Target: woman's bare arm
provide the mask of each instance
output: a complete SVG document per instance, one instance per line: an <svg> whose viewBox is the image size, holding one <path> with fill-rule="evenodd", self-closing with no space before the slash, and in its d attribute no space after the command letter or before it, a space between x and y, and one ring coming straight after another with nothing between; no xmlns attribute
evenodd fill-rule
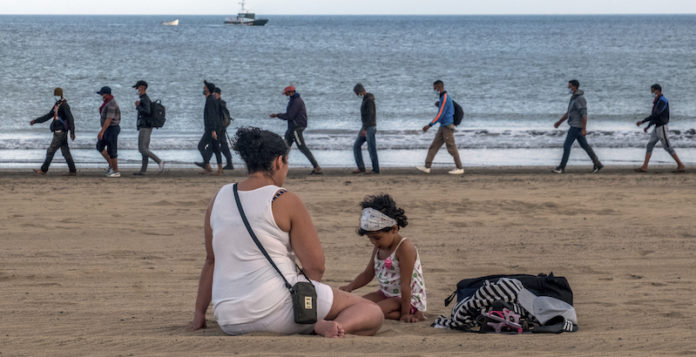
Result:
<svg viewBox="0 0 696 357"><path fill-rule="evenodd" d="M212 298L212 285L215 259L212 244L212 240L213 236L210 224L210 218L213 205L215 201L215 196L211 201L206 211L204 225L204 232L206 255L205 261L200 276L199 284L195 307L195 312L193 321L191 325L192 330L196 330L207 327L205 318L206 312Z"/></svg>

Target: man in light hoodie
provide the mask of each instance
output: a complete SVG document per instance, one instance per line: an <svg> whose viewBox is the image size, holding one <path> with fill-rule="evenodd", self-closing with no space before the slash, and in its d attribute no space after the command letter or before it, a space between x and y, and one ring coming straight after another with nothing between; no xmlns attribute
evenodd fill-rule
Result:
<svg viewBox="0 0 696 357"><path fill-rule="evenodd" d="M561 119L553 125L556 129L567 119L570 126L565 140L563 156L560 165L551 171L560 174L564 173L573 143L577 140L580 145L586 152L593 162L593 173L597 173L604 167L588 143L585 137L587 133L586 127L587 125L587 103L582 90L579 90L580 83L576 80L572 80L568 82L568 87L572 95L569 104L567 112L563 115Z"/></svg>

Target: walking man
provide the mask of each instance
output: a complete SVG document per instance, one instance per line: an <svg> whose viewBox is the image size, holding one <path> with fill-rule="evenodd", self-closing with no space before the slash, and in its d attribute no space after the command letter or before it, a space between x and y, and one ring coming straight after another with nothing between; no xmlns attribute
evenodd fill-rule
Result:
<svg viewBox="0 0 696 357"><path fill-rule="evenodd" d="M47 114L30 121L31 126L37 123L41 123L53 119L50 125L50 129L53 134L53 139L47 151L44 162L40 169L32 170L39 175L45 175L48 170L55 153L59 148L68 166L69 170L67 176L76 176L76 169L68 144L67 136L69 131L71 140L75 141L74 124L74 119L71 112L70 107L64 97L62 88L54 88L54 94L56 101L53 107Z"/></svg>
<svg viewBox="0 0 696 357"><path fill-rule="evenodd" d="M203 163L194 163L204 169L204 173L211 173L212 169L210 165L210 160L214 152L218 167L217 174L222 176L223 172L222 161L220 151L220 145L221 121L221 117L219 103L213 94L215 87L213 83L204 80L204 86L203 93L206 98L204 109L204 133L198 145L198 149L203 159Z"/></svg>
<svg viewBox="0 0 696 357"><path fill-rule="evenodd" d="M650 159L654 148L657 142L660 141L665 151L670 154L677 164L677 168L672 172L677 173L681 173L685 172L685 167L677 155L667 136L668 130L668 125L670 117L669 103L662 93L662 87L658 84L651 85L651 91L654 97L653 106L651 115L643 120L637 122L636 124L639 128L643 123L649 122L649 124L643 131L647 133L650 127L654 125L655 127L651 134L647 147L644 163L640 168L636 169L637 172L647 172Z"/></svg>
<svg viewBox="0 0 696 357"><path fill-rule="evenodd" d="M286 113L270 114L270 118L278 118L287 121L288 125L285 135L285 140L289 148L295 141L299 149L307 158L313 166L313 170L310 175L322 174L321 169L317 162L308 148L303 137L303 132L307 126L307 116L305 104L294 86L288 86L283 90L283 94L289 97Z"/></svg>
<svg viewBox="0 0 696 357"><path fill-rule="evenodd" d="M587 103L582 90L579 90L580 83L576 80L570 80L568 86L571 96L567 112L553 125L556 129L567 119L570 126L564 144L564 150L562 159L560 165L551 171L560 174L564 174L572 146L576 139L594 163L593 173L597 173L604 167L586 140L587 112Z"/></svg>
<svg viewBox="0 0 696 357"><path fill-rule="evenodd" d="M222 123L221 128L220 138L219 138L221 154L225 157L227 164L222 168L225 170L233 170L232 155L229 146L227 132L227 126L230 124L231 118L225 101L221 99L221 90L218 86L214 90L214 95L219 104L220 111L221 117L220 119Z"/></svg>
<svg viewBox="0 0 696 357"><path fill-rule="evenodd" d="M117 146L118 136L120 132L120 126L121 114L119 106L114 98L110 87L104 86L96 93L102 96L103 102L99 109L100 115L101 129L97 137L97 143L96 148L102 155L108 163L108 167L105 173L106 177L116 178L121 176L118 168L117 151Z"/></svg>
<svg viewBox="0 0 696 357"><path fill-rule="evenodd" d="M357 166L357 170L353 171L354 174L357 174L366 172L362 154L362 145L367 142L368 151L372 164L372 173L376 174L380 173L375 137L377 129L376 126L376 108L374 95L367 92L362 84L358 82L353 90L357 96L362 96L361 115L362 126L353 146L354 155Z"/></svg>
<svg viewBox="0 0 696 357"><path fill-rule="evenodd" d="M426 173L430 173L433 161L435 156L444 143L449 153L453 157L456 168L447 173L460 176L464 171L454 137L455 128L454 123L454 105L451 98L444 88L444 83L440 80L433 82L433 89L439 96L439 107L437 116L428 124L422 128L424 133L437 123L441 124L440 125L427 154L424 167L417 166L417 169Z"/></svg>
<svg viewBox="0 0 696 357"><path fill-rule="evenodd" d="M145 175L148 165L149 159L152 158L158 165L160 174L164 171L164 162L153 153L149 149L150 140L152 131L152 125L150 121L152 114L151 101L146 92L149 85L144 80L140 80L132 87L136 89L139 95L139 100L135 102L137 117L136 127L139 132L138 141L138 149L142 156L141 169L133 174L140 176Z"/></svg>

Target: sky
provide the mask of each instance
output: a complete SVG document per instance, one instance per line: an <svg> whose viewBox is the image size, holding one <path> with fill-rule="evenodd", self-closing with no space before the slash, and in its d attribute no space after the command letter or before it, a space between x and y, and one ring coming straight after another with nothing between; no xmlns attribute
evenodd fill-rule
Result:
<svg viewBox="0 0 696 357"><path fill-rule="evenodd" d="M257 13L269 15L334 14L354 15L371 14L397 15L414 14L454 15L459 14L657 14L696 14L696 0L484 0L309 0L247 0L247 7ZM206 0L202 1L182 0L111 0L107 1L89 0L0 0L0 14L136 14L225 15L237 13L239 7L238 0Z"/></svg>

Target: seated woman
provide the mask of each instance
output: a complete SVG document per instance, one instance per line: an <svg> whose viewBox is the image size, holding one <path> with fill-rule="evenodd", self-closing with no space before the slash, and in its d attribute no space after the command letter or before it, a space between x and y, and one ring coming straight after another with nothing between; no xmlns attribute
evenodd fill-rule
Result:
<svg viewBox="0 0 696 357"><path fill-rule="evenodd" d="M294 264L297 257L307 277L312 280L317 292L317 323L308 326L294 323L291 296L281 277L255 244L242 221L233 193L234 183L222 187L207 209L204 225L206 259L201 273L192 330L206 327L205 312L212 299L215 318L224 333L236 335L254 332L267 332L283 334L308 334L314 332L325 337L341 337L345 334L374 335L382 325L383 315L379 305L358 296L320 283L325 267L325 260L318 236L308 211L298 196L282 188L288 172L288 146L278 134L256 128L240 128L236 134L234 148L246 163L249 177L238 183L241 204L252 228L260 242L291 285L306 280Z"/></svg>

